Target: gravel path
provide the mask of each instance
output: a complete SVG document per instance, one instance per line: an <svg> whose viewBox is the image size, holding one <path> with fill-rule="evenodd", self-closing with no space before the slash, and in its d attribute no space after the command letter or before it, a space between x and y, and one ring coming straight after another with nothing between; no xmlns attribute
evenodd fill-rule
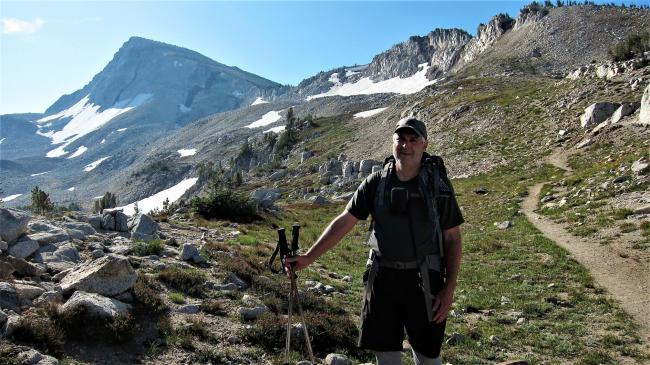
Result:
<svg viewBox="0 0 650 365"><path fill-rule="evenodd" d="M622 308L632 316L640 326L640 334L643 342L650 343L650 267L646 264L630 258L623 258L609 247L585 238L574 236L567 231L564 226L536 213L538 197L544 182L530 187L528 197L524 200L522 208L529 221L547 237L569 251L578 262L590 271L596 282L608 290L615 300L620 301ZM556 151L549 157L548 162L559 168L571 172L565 160L568 154Z"/></svg>

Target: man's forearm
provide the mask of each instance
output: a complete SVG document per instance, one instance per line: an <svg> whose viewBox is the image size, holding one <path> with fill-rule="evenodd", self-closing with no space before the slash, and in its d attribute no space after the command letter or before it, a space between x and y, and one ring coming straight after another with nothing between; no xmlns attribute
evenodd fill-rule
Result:
<svg viewBox="0 0 650 365"><path fill-rule="evenodd" d="M459 272L462 252L462 246L459 228L455 228L454 231L449 232L445 232L444 238L445 252L446 278L447 285L455 287L456 286Z"/></svg>

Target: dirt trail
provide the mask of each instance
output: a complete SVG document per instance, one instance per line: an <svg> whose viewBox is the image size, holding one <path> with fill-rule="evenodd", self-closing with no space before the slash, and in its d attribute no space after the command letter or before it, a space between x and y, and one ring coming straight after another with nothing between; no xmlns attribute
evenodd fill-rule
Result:
<svg viewBox="0 0 650 365"><path fill-rule="evenodd" d="M556 223L534 212L537 206L538 198L543 182L529 188L529 196L524 200L522 208L529 221L535 225L545 236L570 252L573 258L590 271L596 282L608 290L613 298L621 302L622 308L632 316L640 326L640 336L646 344L650 343L650 266L629 258L623 258L609 247L588 239L574 236L567 231L562 224ZM557 167L572 172L567 163L568 153L558 149L550 155L547 161Z"/></svg>

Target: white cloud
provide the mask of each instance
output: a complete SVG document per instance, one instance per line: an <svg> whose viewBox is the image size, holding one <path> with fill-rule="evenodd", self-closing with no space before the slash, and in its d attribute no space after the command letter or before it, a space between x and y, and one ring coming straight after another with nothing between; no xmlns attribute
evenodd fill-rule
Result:
<svg viewBox="0 0 650 365"><path fill-rule="evenodd" d="M29 34L34 33L40 29L45 23L43 19L39 17L32 22L13 18L2 18L3 28L3 34Z"/></svg>

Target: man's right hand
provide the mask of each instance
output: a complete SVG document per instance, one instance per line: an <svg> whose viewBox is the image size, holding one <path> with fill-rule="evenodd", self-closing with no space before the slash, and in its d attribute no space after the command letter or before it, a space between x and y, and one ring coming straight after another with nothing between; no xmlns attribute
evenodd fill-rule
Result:
<svg viewBox="0 0 650 365"><path fill-rule="evenodd" d="M284 261L284 265L288 275L290 276L291 272L301 270L309 266L313 261L308 255L297 255L290 257L286 257Z"/></svg>

